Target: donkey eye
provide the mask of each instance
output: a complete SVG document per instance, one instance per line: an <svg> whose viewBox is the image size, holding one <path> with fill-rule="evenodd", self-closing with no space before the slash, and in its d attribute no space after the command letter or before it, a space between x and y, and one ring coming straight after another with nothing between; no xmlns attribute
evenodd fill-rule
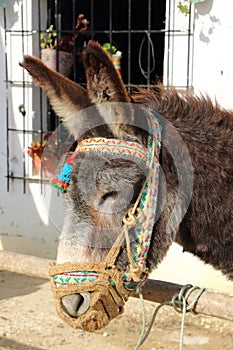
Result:
<svg viewBox="0 0 233 350"><path fill-rule="evenodd" d="M118 197L118 192L116 191L111 191L106 193L101 197L99 205L100 203L100 205L103 204L106 200L110 199L114 199Z"/></svg>
<svg viewBox="0 0 233 350"><path fill-rule="evenodd" d="M102 200L104 201L110 198L114 198L118 196L118 192L116 191L112 191L108 192L102 196Z"/></svg>

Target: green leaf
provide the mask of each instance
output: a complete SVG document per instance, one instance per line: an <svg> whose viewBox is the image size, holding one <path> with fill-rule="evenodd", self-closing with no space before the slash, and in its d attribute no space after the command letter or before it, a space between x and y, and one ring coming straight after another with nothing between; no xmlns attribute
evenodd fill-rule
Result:
<svg viewBox="0 0 233 350"><path fill-rule="evenodd" d="M181 1L177 4L177 8L181 11L180 12L185 14L186 15L190 14L189 13L189 6L184 3L181 2Z"/></svg>
<svg viewBox="0 0 233 350"><path fill-rule="evenodd" d="M117 48L114 46L112 45L111 47L110 43L106 43L102 45L103 49L108 53L111 54L109 53L115 54L117 52Z"/></svg>

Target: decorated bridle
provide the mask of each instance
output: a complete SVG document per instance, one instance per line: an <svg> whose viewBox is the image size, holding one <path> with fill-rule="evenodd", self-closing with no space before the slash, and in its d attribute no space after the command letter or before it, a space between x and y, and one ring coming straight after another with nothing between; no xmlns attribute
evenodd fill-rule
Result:
<svg viewBox="0 0 233 350"><path fill-rule="evenodd" d="M56 299L57 311L61 318L73 327L89 331L93 331L101 328L107 325L111 319L122 313L124 309L124 305L128 298L130 291L143 283L146 279L148 275L147 262L147 257L150 245L155 219L157 205L158 189L159 167L159 155L161 144L161 128L155 116L150 112L149 124L150 122L150 129L147 148L135 142L115 139L97 138L84 140L78 143L76 150L68 159L64 165L61 172L51 179L51 183L57 188L62 191L66 191L69 185L71 172L73 168L76 156L80 153L94 152L98 153L111 155L143 162L149 169L148 175L137 199L132 208L128 209L122 220L122 229L110 250L104 262L82 263L67 263L63 264L51 263L49 271L51 278L52 287ZM68 295L86 292L91 293L90 305L87 311L83 314L76 318L69 317L63 310L62 298ZM128 269L124 272L120 271L116 266L116 260L124 243L126 247L128 258ZM132 227L135 231L135 238L133 251L131 251L129 231Z"/></svg>

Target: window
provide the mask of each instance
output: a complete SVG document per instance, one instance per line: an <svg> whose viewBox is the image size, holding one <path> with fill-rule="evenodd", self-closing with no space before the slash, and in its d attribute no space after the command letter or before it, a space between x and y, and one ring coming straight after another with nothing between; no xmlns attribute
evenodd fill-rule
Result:
<svg viewBox="0 0 233 350"><path fill-rule="evenodd" d="M3 11L5 55L5 78L7 91L5 105L6 122L7 184L8 191L13 181L21 181L25 193L27 182L35 182L42 183L47 180L40 173L36 175L36 170L27 151L32 142L43 142L44 137L58 126L58 121L50 107L44 94L38 89L34 89L31 81L26 72L19 68L18 63L24 54L41 55L40 46L40 34L45 32L51 24L55 33L57 42L64 37L76 37L71 51L76 53L71 73L69 73L69 78L85 86L85 74L80 58L80 54L90 39L98 40L102 44L108 42L122 52L121 67L122 78L129 90L134 85L150 87L160 80L166 85L171 84L185 90L191 86L192 28L192 14L190 5L190 14L186 16L178 11L175 0L65 0L25 0L12 2ZM88 31L82 32L76 30L77 19L80 14L84 14L84 18L89 21ZM58 63L56 69L61 69Z"/></svg>

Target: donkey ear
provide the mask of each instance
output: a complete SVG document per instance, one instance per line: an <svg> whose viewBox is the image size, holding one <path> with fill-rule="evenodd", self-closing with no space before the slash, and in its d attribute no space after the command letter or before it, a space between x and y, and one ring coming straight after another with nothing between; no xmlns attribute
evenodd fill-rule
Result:
<svg viewBox="0 0 233 350"><path fill-rule="evenodd" d="M45 65L44 65L40 59L30 56L24 56L24 61L19 65L27 70L32 77L35 85L39 86L46 92L50 102L55 112L63 121L68 130L75 136L75 130L85 123L89 124L91 121L89 120L84 112L76 113L92 105L87 93L87 91L78 84L70 80L59 73L50 69ZM84 119L86 120L79 120Z"/></svg>
<svg viewBox="0 0 233 350"><path fill-rule="evenodd" d="M89 41L86 49L83 55L83 61L86 72L88 95L92 103L95 103L101 115L110 128L114 135L120 138L125 138L133 134L133 127L132 127L134 119L133 115L133 111L130 105L123 104L122 102L128 103L132 102L131 98L127 91L119 74L116 70L109 55L107 54L97 42ZM108 103L113 102L115 103Z"/></svg>

